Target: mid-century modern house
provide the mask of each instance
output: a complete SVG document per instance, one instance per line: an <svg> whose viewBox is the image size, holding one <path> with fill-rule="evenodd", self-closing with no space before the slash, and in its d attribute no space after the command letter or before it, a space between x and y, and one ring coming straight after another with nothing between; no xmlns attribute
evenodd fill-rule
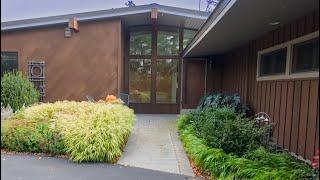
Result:
<svg viewBox="0 0 320 180"><path fill-rule="evenodd" d="M91 96L95 99L102 99L108 94L130 93L130 105L139 113L179 113L183 109L191 109L196 107L201 97L210 92L238 93L243 101L255 112L266 112L275 124L273 136L278 145L305 159L311 159L319 145L319 86L319 0L221 0L217 7L210 13L155 4L65 15L4 22L1 23L1 71L17 69L26 73L42 92L42 101L49 102L60 100L86 100L86 96Z"/></svg>

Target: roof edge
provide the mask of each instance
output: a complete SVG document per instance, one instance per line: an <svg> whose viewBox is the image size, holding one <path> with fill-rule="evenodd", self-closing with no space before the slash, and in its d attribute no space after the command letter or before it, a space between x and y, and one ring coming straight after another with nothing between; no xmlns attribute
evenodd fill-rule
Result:
<svg viewBox="0 0 320 180"><path fill-rule="evenodd" d="M153 4L142 5L133 7L129 7L115 8L104 10L93 11L77 13L73 13L69 14L53 16L34 18L18 20L11 21L1 22L1 31L13 30L16 29L29 28L41 26L52 25L56 24L67 23L71 17L76 17L80 21L99 20L97 19L111 18L125 16L134 14L138 14L151 12L151 8L157 8L161 12L174 15L188 17L198 19L207 19L209 13L201 11L194 10L181 8L177 7L166 6L153 3Z"/></svg>
<svg viewBox="0 0 320 180"><path fill-rule="evenodd" d="M205 22L200 28L199 30L191 41L184 50L182 54L183 54L183 57L186 57L191 50L203 39L206 35L224 15L237 1L238 0L221 0L217 6L213 11Z"/></svg>

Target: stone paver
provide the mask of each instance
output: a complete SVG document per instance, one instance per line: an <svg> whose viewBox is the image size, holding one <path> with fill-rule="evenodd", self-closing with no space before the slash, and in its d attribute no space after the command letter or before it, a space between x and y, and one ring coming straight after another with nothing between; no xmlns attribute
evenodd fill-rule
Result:
<svg viewBox="0 0 320 180"><path fill-rule="evenodd" d="M144 168L191 176L194 175L188 159L186 155L181 142L179 139L176 127L176 123L177 115L168 115L146 114L138 114L136 123L133 131L127 143L123 156L119 159L118 164Z"/></svg>

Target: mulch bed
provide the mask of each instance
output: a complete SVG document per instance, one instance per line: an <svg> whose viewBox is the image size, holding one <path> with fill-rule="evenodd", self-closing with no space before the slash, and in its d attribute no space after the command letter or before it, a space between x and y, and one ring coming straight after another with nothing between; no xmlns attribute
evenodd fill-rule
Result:
<svg viewBox="0 0 320 180"><path fill-rule="evenodd" d="M203 178L207 180L211 180L211 177L209 172L204 171L200 168L196 166L196 165L191 158L188 157L190 164L195 175L196 176Z"/></svg>
<svg viewBox="0 0 320 180"><path fill-rule="evenodd" d="M66 155L58 155L47 153L39 153L25 152L21 152L11 151L7 149L1 149L1 154L10 155L33 155L39 157L53 157L68 158L68 156Z"/></svg>

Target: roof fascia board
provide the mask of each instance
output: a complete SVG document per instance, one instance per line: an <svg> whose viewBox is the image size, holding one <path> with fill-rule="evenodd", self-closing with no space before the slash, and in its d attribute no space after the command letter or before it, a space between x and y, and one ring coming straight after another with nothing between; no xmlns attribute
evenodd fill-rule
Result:
<svg viewBox="0 0 320 180"><path fill-rule="evenodd" d="M64 19L53 21L43 22L26 24L20 25L15 25L11 26L1 27L1 30L10 30L24 28L29 27L33 27L50 25L57 24L68 23L69 19L70 18L66 18ZM102 15L87 17L80 17L76 19L80 22L83 21L92 20L96 20L106 18L110 18L123 16L135 14L140 14L150 12L150 10L142 10L138 11L134 11L125 13L115 13Z"/></svg>
<svg viewBox="0 0 320 180"><path fill-rule="evenodd" d="M184 54L183 52L183 57L187 56L190 51L207 35L210 31L221 19L228 11L237 1L238 0L230 0L228 3L223 9L216 17L215 14L216 11L214 11L207 21L204 23L196 35L188 46L185 50ZM205 26L209 26L207 25L211 20L213 17L214 19L207 29Z"/></svg>
<svg viewBox="0 0 320 180"><path fill-rule="evenodd" d="M79 21L94 20L99 19L117 17L139 14L151 12L151 8L157 8L160 12L168 14L180 16L193 18L200 19L207 19L207 16L203 15L198 15L190 13L184 12L179 12L179 10L182 11L182 10L186 11L190 11L198 12L195 10L191 10L173 7L159 5L157 4L151 4L147 5L144 5L140 6L132 7L132 9L128 8L123 8L104 10L89 12L71 14L58 16L53 17L59 20L49 20L47 21L43 20L44 22L25 23L25 24L21 23L21 25L10 25L6 26L1 23L1 31L10 30L33 27L50 25L57 24L67 23L69 20L70 16L77 17L78 22ZM100 15L91 15L90 17L90 13L97 13L97 12L102 14ZM33 19L28 19L24 20L20 20L22 21L26 21L31 20ZM44 18L51 18L49 17L41 17ZM120 11L121 12L116 12L116 11ZM4 22L4 24L6 23L8 22ZM37 18L40 19L42 18Z"/></svg>

